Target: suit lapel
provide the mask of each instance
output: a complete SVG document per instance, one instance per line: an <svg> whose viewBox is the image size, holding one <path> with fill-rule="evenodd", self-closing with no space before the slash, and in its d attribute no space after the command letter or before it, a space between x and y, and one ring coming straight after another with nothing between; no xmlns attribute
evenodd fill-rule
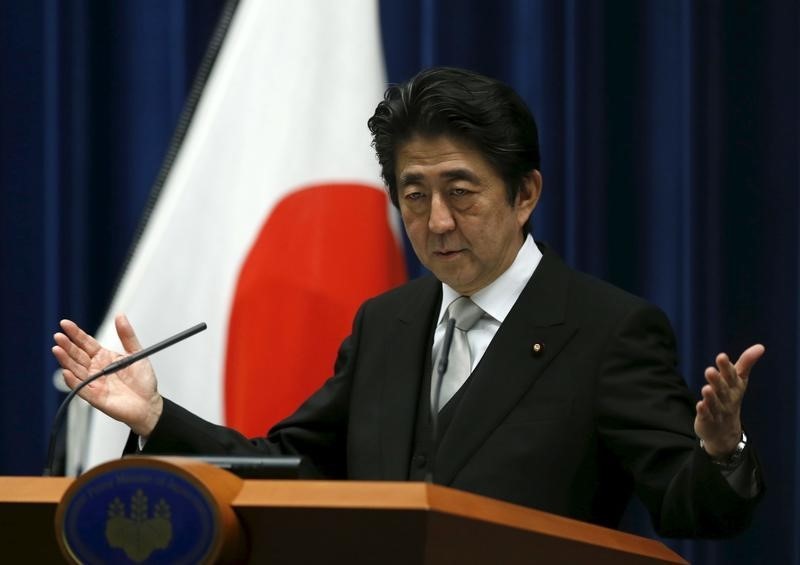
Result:
<svg viewBox="0 0 800 565"><path fill-rule="evenodd" d="M438 449L436 483L449 484L473 454L503 420L576 332L577 328L565 323L566 298L568 290L569 271L556 255L545 248L544 257L521 295L501 326L474 372ZM532 349L537 342L541 346L537 352Z"/></svg>
<svg viewBox="0 0 800 565"><path fill-rule="evenodd" d="M441 299L441 285L434 277L421 281L421 287L410 299L399 306L397 316L389 322L394 325L389 333L391 349L385 369L380 403L381 409L380 418L382 477L387 480L407 480L421 386L424 381L425 368L430 366L431 343L434 318Z"/></svg>

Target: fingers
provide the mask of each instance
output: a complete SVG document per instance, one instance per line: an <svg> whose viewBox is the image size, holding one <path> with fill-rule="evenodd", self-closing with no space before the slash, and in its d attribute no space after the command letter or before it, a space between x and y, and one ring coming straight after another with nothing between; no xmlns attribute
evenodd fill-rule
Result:
<svg viewBox="0 0 800 565"><path fill-rule="evenodd" d="M699 400L696 405L696 409L697 417L702 419L706 421L713 422L715 419L715 414L712 413L708 405L704 400Z"/></svg>
<svg viewBox="0 0 800 565"><path fill-rule="evenodd" d="M765 351L764 345L757 344L750 347L741 354L736 364L732 363L726 352L718 354L716 358L716 369L712 367L707 368L705 372L706 379L712 386L717 394L726 399L730 391L746 388L750 372L757 361L761 358Z"/></svg>
<svg viewBox="0 0 800 565"><path fill-rule="evenodd" d="M706 417L713 419L719 418L723 411L723 405L718 396L710 385L706 385L701 390L702 399L698 404L698 412L703 412Z"/></svg>
<svg viewBox="0 0 800 565"><path fill-rule="evenodd" d="M750 347L743 352L736 363L735 368L741 379L748 379L751 371L756 362L762 357L765 352L765 347L759 343Z"/></svg>
<svg viewBox="0 0 800 565"><path fill-rule="evenodd" d="M81 380L75 375L85 375L87 371L85 367L83 367L77 363L68 355L64 349L59 346L54 346L51 350L57 361L61 367L65 382L71 387L70 383L67 378L68 371L73 379Z"/></svg>
<svg viewBox="0 0 800 565"><path fill-rule="evenodd" d="M88 368L91 362L91 358L88 353L79 347L64 334L59 332L53 336L55 342L66 354L70 359L82 366Z"/></svg>
<svg viewBox="0 0 800 565"><path fill-rule="evenodd" d="M102 347L93 337L85 332L76 324L70 320L64 320L60 321L60 326L68 338L76 345L84 351L92 358Z"/></svg>
<svg viewBox="0 0 800 565"><path fill-rule="evenodd" d="M117 333L124 348L127 353L132 353L142 349L141 345L134 331L132 326L127 318L124 314L118 314L115 319L115 324Z"/></svg>
<svg viewBox="0 0 800 565"><path fill-rule="evenodd" d="M51 350L62 369L72 372L79 379L85 378L89 368L91 360L86 352L80 349L63 334L58 333L53 336L57 344Z"/></svg>
<svg viewBox="0 0 800 565"><path fill-rule="evenodd" d="M737 388L735 372L732 376L725 376L725 371L721 371L712 367L707 367L704 374L705 378L708 383L703 389L707 388L714 393L719 400L724 403L729 401L733 394L732 390Z"/></svg>
<svg viewBox="0 0 800 565"><path fill-rule="evenodd" d="M62 368L62 376L67 386L72 389L79 385L82 381L88 377L88 368L77 362L67 354L66 350L62 346L58 345L50 349ZM63 341L68 339L62 334L57 334ZM90 383L89 387L93 386Z"/></svg>
<svg viewBox="0 0 800 565"><path fill-rule="evenodd" d="M702 399L696 405L698 417L712 422L722 422L732 418L737 420L747 384L746 379L741 378L736 367L725 353L719 353L716 358L716 367L708 366L703 373L708 384L702 387L701 392ZM763 351L758 353L759 357Z"/></svg>
<svg viewBox="0 0 800 565"><path fill-rule="evenodd" d="M701 392L702 399L697 406L698 415L714 420L723 419L729 416L736 417L740 408L746 387L746 382L738 377L735 369L725 353L717 356L717 367L707 367L704 373L705 378L708 384L702 387Z"/></svg>
<svg viewBox="0 0 800 565"><path fill-rule="evenodd" d="M726 353L719 353L715 359L717 371L722 381L729 387L738 387L742 385L735 366L730 360Z"/></svg>

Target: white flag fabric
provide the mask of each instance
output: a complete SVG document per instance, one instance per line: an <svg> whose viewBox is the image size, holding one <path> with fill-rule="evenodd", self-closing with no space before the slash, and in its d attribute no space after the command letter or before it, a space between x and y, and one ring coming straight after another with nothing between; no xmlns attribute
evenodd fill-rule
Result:
<svg viewBox="0 0 800 565"><path fill-rule="evenodd" d="M144 346L204 320L209 330L153 357L161 393L210 421L232 425L246 434L263 434L270 425L290 412L331 373L337 345L347 333L358 303L406 278L393 211L383 190L366 123L382 95L385 81L376 2L360 0L328 2L243 0L238 6L184 140L104 322L96 334L102 344L121 351L112 320L117 313L126 312ZM127 427L93 411L84 430L74 413L69 432L68 469L87 468L119 456L127 436Z"/></svg>

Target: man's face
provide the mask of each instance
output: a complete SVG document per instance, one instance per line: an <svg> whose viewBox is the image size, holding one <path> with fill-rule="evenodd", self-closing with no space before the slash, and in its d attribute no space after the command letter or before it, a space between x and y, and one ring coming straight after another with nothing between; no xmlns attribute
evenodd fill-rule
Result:
<svg viewBox="0 0 800 565"><path fill-rule="evenodd" d="M407 234L420 261L439 279L463 295L470 295L490 284L511 265L523 242L522 228L536 204L541 186L541 177L536 170L525 181L513 205L509 203L504 181L478 151L463 143L445 136L432 138L415 137L398 148L396 174L400 210Z"/></svg>

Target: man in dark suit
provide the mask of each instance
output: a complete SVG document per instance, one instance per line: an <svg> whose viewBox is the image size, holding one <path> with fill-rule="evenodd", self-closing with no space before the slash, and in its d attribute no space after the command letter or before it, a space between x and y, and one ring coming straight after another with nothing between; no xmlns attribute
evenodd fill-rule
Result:
<svg viewBox="0 0 800 565"><path fill-rule="evenodd" d="M668 321L658 309L627 293L566 267L550 249L534 242L526 227L542 190L535 120L519 97L506 85L468 71L432 68L399 87L390 87L369 123L384 178L417 256L435 277L424 277L364 303L337 357L334 376L293 414L270 431L267 437L248 440L236 432L204 421L158 395L153 369L145 361L81 394L93 405L131 426L133 442L148 453L302 454L323 477L415 481L430 472L437 483L613 527L634 490L647 506L659 531L664 535L705 536L733 534L745 526L763 490L758 463L741 428L740 407L751 369L765 349L759 345L748 348L734 365L724 353L706 370L702 398L695 406L676 368L675 342ZM70 387L116 357L72 323L64 320L54 351ZM453 345L439 394L433 369L446 352L445 337L449 320L455 320ZM140 348L129 322L120 316L116 327L127 352ZM430 414L438 413L438 430L434 441Z"/></svg>

